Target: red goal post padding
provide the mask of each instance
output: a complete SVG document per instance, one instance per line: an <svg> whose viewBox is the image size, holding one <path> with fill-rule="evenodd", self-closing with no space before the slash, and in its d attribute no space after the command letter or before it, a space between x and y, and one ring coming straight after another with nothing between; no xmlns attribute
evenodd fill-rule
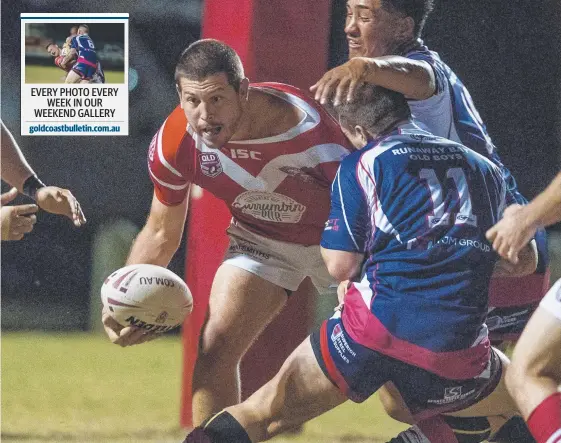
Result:
<svg viewBox="0 0 561 443"><path fill-rule="evenodd" d="M244 63L246 75L251 81L275 81L289 83L307 90L327 69L331 0L315 0L311 2L299 0L286 0L275 2L268 0L205 0L204 5L202 33L204 38L214 38L224 41L236 50ZM199 334L207 310L212 280L228 244L225 231L230 219L229 212L223 203L208 193L195 191L191 198L187 227L186 281L192 291L195 303L193 313L186 321L183 330L184 357L180 420L181 426L189 428L192 424L192 412L191 401L193 368L196 357ZM314 315L315 302L312 298L299 297L297 293L308 291L311 286L308 278L292 296L288 306L268 328L248 353L242 365L242 395L245 397L274 375L288 354L307 334Z"/></svg>

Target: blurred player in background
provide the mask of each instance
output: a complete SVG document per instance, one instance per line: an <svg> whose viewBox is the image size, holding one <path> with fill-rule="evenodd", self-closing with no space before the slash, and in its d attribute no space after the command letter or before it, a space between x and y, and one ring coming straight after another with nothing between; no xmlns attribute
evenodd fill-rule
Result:
<svg viewBox="0 0 561 443"><path fill-rule="evenodd" d="M561 279L553 286L544 298L528 323L514 350L512 364L507 373L507 386L527 422L537 443L561 443L561 353ZM503 219L487 232L487 237L502 257L515 263L519 260L518 253L532 238L538 229L561 221L561 173L559 173L549 186L529 204L525 206L514 205L506 209Z"/></svg>
<svg viewBox="0 0 561 443"><path fill-rule="evenodd" d="M181 104L169 116L153 139L148 152L149 173L154 184L154 195L148 221L134 243L127 264L148 263L167 266L182 238L191 184L197 184L226 202L233 216L228 232L230 243L225 259L215 275L210 297L208 317L203 327L193 381L193 420L196 425L225 407L240 402L239 362L255 339L284 306L290 294L309 275L321 295L334 283L321 257L319 243L329 207L330 187L341 159L352 149L336 121L304 92L292 86L276 83L249 84L240 59L232 48L215 40L200 40L183 51L176 69L176 84ZM104 312L103 319L107 333L114 343L124 346L142 342L151 337L138 328L123 328Z"/></svg>
<svg viewBox="0 0 561 443"><path fill-rule="evenodd" d="M89 35L89 26L84 24L78 27L77 35L72 38L69 52L61 64L65 65L73 57L77 57L76 63L68 73L65 83L90 83L96 74L102 68L99 64L94 42Z"/></svg>
<svg viewBox="0 0 561 443"><path fill-rule="evenodd" d="M468 91L457 76L440 58L438 54L430 50L422 43L421 36L425 23L433 7L433 0L348 0L345 32L347 36L350 61L327 72L311 89L321 103L333 97L335 104L356 98L356 86L363 82L378 85L400 92L406 96L413 116L433 134L459 142L490 159L501 168L508 186L507 195L508 203L526 204L526 200L518 191L516 183L510 172L502 163ZM493 343L497 345L504 340L516 340L549 286L549 271L547 265L547 245L543 229L536 236L540 260L536 271L533 275L521 278L494 278L491 283L489 296L490 306L487 321ZM383 390L380 397L392 417L403 420L395 400Z"/></svg>
<svg viewBox="0 0 561 443"><path fill-rule="evenodd" d="M249 442L262 441L324 413L349 399L361 403L390 380L398 387L410 412L420 424L392 439L394 443L426 442L451 443L457 440L442 414L460 411L487 421L489 415L496 420L495 430L516 410L505 388L502 367L509 360L490 346L485 323L489 283L498 257L485 240L485 231L498 221L504 209L506 185L499 167L462 145L433 135L415 125L403 94L376 86L362 86L355 102L336 107L334 112L347 136L359 150L343 160L333 183L330 214L322 236L322 254L331 275L338 280L354 279L345 295L343 307L295 350L274 378L242 404L227 408L190 434L185 442ZM522 273L532 273L538 260L534 249L528 244L518 269Z"/></svg>
<svg viewBox="0 0 561 443"><path fill-rule="evenodd" d="M54 214L65 215L73 221L74 225L78 227L84 224L86 220L79 203L69 190L43 184L29 165L12 135L5 125L1 121L1 178L13 187L9 192L2 194L1 202L2 206L1 210L2 240L21 240L26 233L30 233L36 221L35 214L39 208ZM26 195L36 201L37 204L10 206L3 206L16 198L18 192Z"/></svg>

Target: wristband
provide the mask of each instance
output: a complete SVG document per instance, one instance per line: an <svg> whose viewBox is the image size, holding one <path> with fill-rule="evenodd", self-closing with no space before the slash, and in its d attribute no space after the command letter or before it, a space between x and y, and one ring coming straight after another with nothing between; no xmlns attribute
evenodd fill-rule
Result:
<svg viewBox="0 0 561 443"><path fill-rule="evenodd" d="M32 175L26 179L23 185L23 194L35 200L37 190L41 188L47 186L42 182L40 181L36 175Z"/></svg>

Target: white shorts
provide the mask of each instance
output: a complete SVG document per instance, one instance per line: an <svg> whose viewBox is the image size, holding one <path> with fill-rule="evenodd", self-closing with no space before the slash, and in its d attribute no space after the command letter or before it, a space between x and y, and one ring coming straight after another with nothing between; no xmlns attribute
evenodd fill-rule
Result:
<svg viewBox="0 0 561 443"><path fill-rule="evenodd" d="M561 321L561 279L559 279L547 293L540 303L540 307L547 310L551 313Z"/></svg>
<svg viewBox="0 0 561 443"><path fill-rule="evenodd" d="M251 232L233 220L227 231L230 241L223 263L233 265L248 271L278 286L291 291L297 290L300 284L306 277L310 277L314 285L320 294L336 291L336 282L329 274L321 256L320 245L306 246L269 239Z"/></svg>

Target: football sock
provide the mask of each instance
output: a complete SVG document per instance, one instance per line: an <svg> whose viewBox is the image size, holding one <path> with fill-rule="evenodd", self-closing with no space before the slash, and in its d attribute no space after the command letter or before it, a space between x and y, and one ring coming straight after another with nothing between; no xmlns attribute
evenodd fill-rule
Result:
<svg viewBox="0 0 561 443"><path fill-rule="evenodd" d="M185 438L184 443L252 443L245 430L235 418L226 411L222 411L209 419L199 427L196 428Z"/></svg>
<svg viewBox="0 0 561 443"><path fill-rule="evenodd" d="M505 423L499 430L489 441L499 443L536 443L536 441L530 432L525 422L521 416L514 416Z"/></svg>
<svg viewBox="0 0 561 443"><path fill-rule="evenodd" d="M542 403L538 405L530 415L528 419L528 426L533 435L538 443L561 443L561 393L557 392L546 398Z"/></svg>
<svg viewBox="0 0 561 443"><path fill-rule="evenodd" d="M452 429L444 420L441 416L436 416L422 421L417 425L410 428L400 433L396 438L392 439L389 443L459 443Z"/></svg>
<svg viewBox="0 0 561 443"><path fill-rule="evenodd" d="M491 427L489 422L486 417L464 417L442 416L443 420L451 427L459 443L479 443L484 441L491 435Z"/></svg>

